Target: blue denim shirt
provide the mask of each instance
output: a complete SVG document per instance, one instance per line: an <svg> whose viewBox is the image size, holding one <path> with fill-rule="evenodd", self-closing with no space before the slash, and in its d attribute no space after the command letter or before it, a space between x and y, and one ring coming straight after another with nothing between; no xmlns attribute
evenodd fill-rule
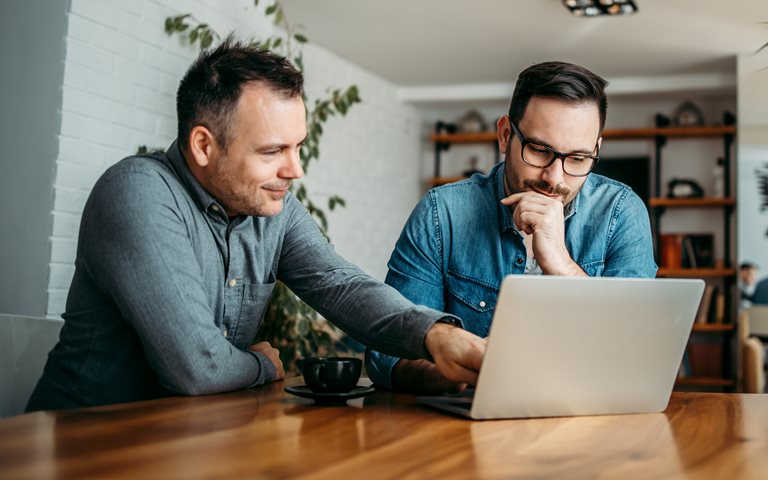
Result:
<svg viewBox="0 0 768 480"><path fill-rule="evenodd" d="M504 165L502 161L486 176L478 174L464 181L435 188L427 193L413 211L402 232L388 264L389 270L385 281L413 302L456 315L463 320L466 329L482 337L488 334L502 279L508 274L524 274L527 258L522 236L514 226L511 209L501 204L500 200L506 196L503 187ZM566 209L565 226L565 242L572 259L590 276L631 277L654 277L657 269L654 259L648 212L643 202L627 185L596 174L590 174L576 197ZM369 349L366 360L369 377L378 385L391 388L391 371L398 359Z"/></svg>

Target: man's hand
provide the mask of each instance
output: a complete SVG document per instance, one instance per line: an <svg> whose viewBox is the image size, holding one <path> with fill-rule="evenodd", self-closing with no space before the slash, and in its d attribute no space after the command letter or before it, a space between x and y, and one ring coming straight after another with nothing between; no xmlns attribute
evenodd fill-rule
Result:
<svg viewBox="0 0 768 480"><path fill-rule="evenodd" d="M514 194L502 199L501 203L514 209L513 214L513 220L518 230L532 236L532 244L534 257L544 273L554 275L586 275L572 259L565 245L564 205L559 199L536 192L527 191Z"/></svg>
<svg viewBox="0 0 768 480"><path fill-rule="evenodd" d="M260 353L267 357L275 367L276 371L276 376L274 380L277 381L281 380L285 378L285 374L282 362L279 356L279 351L271 346L268 342L264 341L250 346L249 351Z"/></svg>
<svg viewBox="0 0 768 480"><path fill-rule="evenodd" d="M467 383L458 383L450 381L443 376L432 362L423 359L415 360L400 359L392 371L392 386L394 390L420 395L433 395L445 393L458 393L462 391L467 387Z"/></svg>
<svg viewBox="0 0 768 480"><path fill-rule="evenodd" d="M479 337L458 327L437 321L430 329L425 338L425 346L432 356L438 372L450 382L476 385L478 375L486 347L486 340Z"/></svg>

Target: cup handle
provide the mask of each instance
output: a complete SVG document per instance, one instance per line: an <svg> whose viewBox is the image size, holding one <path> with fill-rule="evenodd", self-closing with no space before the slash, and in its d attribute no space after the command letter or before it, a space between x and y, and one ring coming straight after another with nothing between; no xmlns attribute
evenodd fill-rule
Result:
<svg viewBox="0 0 768 480"><path fill-rule="evenodd" d="M321 364L316 364L312 366L313 372L313 376L317 381L321 389L326 389L327 385L324 379L325 378L324 373L325 369L325 365Z"/></svg>

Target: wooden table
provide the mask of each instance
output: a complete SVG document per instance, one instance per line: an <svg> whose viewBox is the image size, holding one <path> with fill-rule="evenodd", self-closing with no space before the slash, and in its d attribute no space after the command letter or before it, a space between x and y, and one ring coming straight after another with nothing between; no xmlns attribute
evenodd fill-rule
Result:
<svg viewBox="0 0 768 480"><path fill-rule="evenodd" d="M652 414L474 422L446 415L419 405L413 396L378 392L370 397L350 401L347 406L318 406L283 392L284 382L252 390L205 397L178 397L116 406L55 412L41 412L0 420L0 478L120 478L145 480L151 478L282 478L298 476L321 479L424 478L707 478L717 479L768 478L768 395L674 393L665 414Z"/></svg>

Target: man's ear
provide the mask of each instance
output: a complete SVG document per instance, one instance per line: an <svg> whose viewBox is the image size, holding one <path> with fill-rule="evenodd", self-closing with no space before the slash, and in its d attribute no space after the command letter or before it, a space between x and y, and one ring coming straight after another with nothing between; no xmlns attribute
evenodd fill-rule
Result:
<svg viewBox="0 0 768 480"><path fill-rule="evenodd" d="M505 154L507 150L507 144L511 139L511 131L512 133L510 122L508 115L502 115L497 122L497 138L499 150L499 153Z"/></svg>
<svg viewBox="0 0 768 480"><path fill-rule="evenodd" d="M189 136L189 151L192 161L200 167L206 167L209 163L214 149L219 148L214 135L206 127L199 125L191 129Z"/></svg>

